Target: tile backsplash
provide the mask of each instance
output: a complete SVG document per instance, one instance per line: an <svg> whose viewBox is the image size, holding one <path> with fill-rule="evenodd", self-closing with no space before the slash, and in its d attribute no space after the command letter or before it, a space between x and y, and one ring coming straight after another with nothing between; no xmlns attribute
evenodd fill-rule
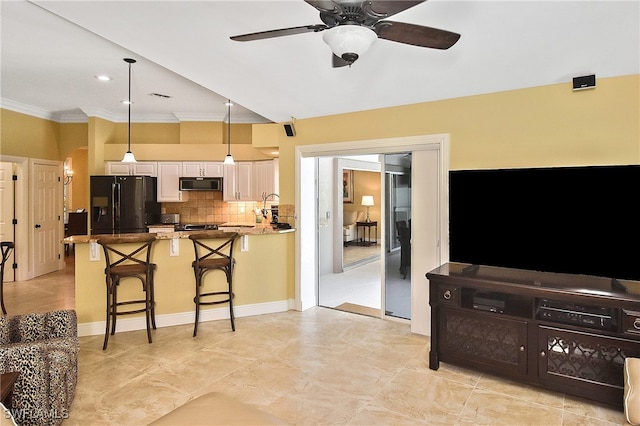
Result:
<svg viewBox="0 0 640 426"><path fill-rule="evenodd" d="M243 224L256 222L256 218L255 209L262 209L263 203L255 202L229 202L223 201L221 192L209 191L190 191L188 201L176 203L162 203L162 213L169 214L180 214L180 219L181 223L236 223ZM279 222L286 222L294 226L294 206L279 204ZM271 215L269 212L266 222L271 222ZM267 202L267 209L271 203Z"/></svg>

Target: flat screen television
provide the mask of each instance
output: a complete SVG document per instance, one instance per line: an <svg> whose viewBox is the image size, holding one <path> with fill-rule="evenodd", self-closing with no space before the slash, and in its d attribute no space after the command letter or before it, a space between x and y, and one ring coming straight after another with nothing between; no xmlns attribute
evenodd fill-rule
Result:
<svg viewBox="0 0 640 426"><path fill-rule="evenodd" d="M553 272L579 274L640 281L640 165L619 166L567 167L451 171L449 178L449 230L450 260L455 262Z"/></svg>

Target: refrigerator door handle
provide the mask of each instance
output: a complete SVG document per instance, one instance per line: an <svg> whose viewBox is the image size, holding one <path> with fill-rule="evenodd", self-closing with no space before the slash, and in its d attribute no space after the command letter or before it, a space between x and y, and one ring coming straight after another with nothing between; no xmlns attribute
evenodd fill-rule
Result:
<svg viewBox="0 0 640 426"><path fill-rule="evenodd" d="M114 234L119 226L120 209L119 196L120 184L114 182L112 185L111 201L112 209L112 229Z"/></svg>

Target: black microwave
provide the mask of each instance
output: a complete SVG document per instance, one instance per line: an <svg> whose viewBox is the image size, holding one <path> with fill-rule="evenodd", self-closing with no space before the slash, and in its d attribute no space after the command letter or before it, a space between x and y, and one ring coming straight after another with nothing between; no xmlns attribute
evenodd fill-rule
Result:
<svg viewBox="0 0 640 426"><path fill-rule="evenodd" d="M180 191L222 191L222 177L181 177L179 181L180 183Z"/></svg>

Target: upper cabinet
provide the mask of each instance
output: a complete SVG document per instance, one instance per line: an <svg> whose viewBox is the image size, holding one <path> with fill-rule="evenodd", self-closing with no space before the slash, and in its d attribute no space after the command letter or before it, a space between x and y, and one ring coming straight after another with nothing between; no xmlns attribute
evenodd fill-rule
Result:
<svg viewBox="0 0 640 426"><path fill-rule="evenodd" d="M110 175L125 175L148 176L157 177L157 162L145 162L147 161L132 163L124 163L116 161L107 161L105 168L105 174Z"/></svg>
<svg viewBox="0 0 640 426"><path fill-rule="evenodd" d="M188 200L188 194L179 190L179 179L182 175L183 167L183 162L158 162L157 196L157 202L183 202Z"/></svg>
<svg viewBox="0 0 640 426"><path fill-rule="evenodd" d="M236 162L235 164L229 165L224 165L223 190L223 199L226 201L255 201L254 194L252 189L253 183L253 162Z"/></svg>
<svg viewBox="0 0 640 426"><path fill-rule="evenodd" d="M224 173L223 162L182 162L182 177L223 177Z"/></svg>
<svg viewBox="0 0 640 426"><path fill-rule="evenodd" d="M257 161L253 163L253 188L254 198L259 201L264 199L264 197L271 194L278 193L278 188L279 184L278 179L278 174L279 170L278 165L278 159L265 161ZM277 202L277 197L275 201Z"/></svg>

